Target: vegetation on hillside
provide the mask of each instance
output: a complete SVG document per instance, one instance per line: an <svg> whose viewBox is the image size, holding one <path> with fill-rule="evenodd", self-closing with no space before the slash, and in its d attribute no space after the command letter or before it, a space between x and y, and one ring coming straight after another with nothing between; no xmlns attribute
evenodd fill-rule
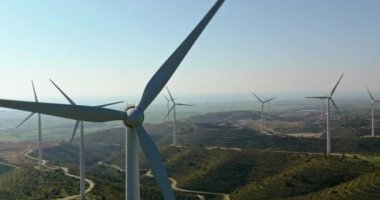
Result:
<svg viewBox="0 0 380 200"><path fill-rule="evenodd" d="M269 199L292 196L314 192L346 182L364 174L373 172L376 169L369 162L358 159L347 158L344 156L325 156L322 154L312 154L260 151L212 149L165 147L162 152L165 157L166 165L171 177L174 177L178 182L180 187L197 190L210 191L225 193L232 193L233 199Z"/></svg>
<svg viewBox="0 0 380 200"><path fill-rule="evenodd" d="M289 167L285 170L273 176L260 180L256 180L235 191L232 195L234 199L241 200L249 198L251 199L273 199L296 196L311 193L335 186L351 180L361 175L373 172L374 168L366 162L358 160L356 161L351 161L342 157L330 156L332 157L310 157L294 166Z"/></svg>
<svg viewBox="0 0 380 200"><path fill-rule="evenodd" d="M79 193L79 180L71 178L64 175L62 170L58 169L56 170L40 171L33 168L18 168L9 173L5 174L0 177L0 199L23 199L27 200L42 199L54 199L74 195Z"/></svg>
<svg viewBox="0 0 380 200"><path fill-rule="evenodd" d="M328 200L337 200L358 199L362 199L371 200L380 199L380 171L371 173L365 174L356 178L352 180L336 186L335 187L327 188L318 192L291 198L288 198L288 200L321 200L319 199Z"/></svg>

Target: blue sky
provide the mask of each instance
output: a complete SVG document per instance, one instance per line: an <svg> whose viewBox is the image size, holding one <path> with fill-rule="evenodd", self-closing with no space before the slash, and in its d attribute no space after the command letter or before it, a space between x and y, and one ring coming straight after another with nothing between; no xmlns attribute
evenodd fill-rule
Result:
<svg viewBox="0 0 380 200"><path fill-rule="evenodd" d="M235 95L241 100L250 98L249 91L270 95L289 93L296 93L300 95L327 94L341 73L346 72L336 94L356 92L366 98L365 87L369 86L380 98L379 69L380 41L380 2L375 0L320 0L316 1L288 0L227 0L201 36L170 81L169 85L177 96L187 97L220 95L231 96ZM81 1L68 0L54 1L29 1L5 0L0 2L0 66L2 77L0 81L0 98L32 100L31 79L35 80L37 91L43 101L57 98L63 100L47 79L52 78L74 99L119 98L132 99L137 102L147 82L157 69L187 35L208 10L215 1L209 0L173 0Z"/></svg>

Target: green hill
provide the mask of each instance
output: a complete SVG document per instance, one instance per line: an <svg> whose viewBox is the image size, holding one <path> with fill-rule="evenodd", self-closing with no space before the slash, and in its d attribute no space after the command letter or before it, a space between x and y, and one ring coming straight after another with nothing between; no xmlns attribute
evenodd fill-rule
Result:
<svg viewBox="0 0 380 200"><path fill-rule="evenodd" d="M5 174L0 177L0 199L23 199L27 200L42 199L52 199L74 195L79 193L79 180L67 177L66 177L60 169L55 170L43 171L39 171L35 169L31 168L18 168L9 173Z"/></svg>
<svg viewBox="0 0 380 200"><path fill-rule="evenodd" d="M358 177L352 180L334 187L328 188L318 192L292 198L288 198L288 200L317 200L321 199L328 200L345 200L350 199L371 200L380 199L380 174L377 170L377 172L366 174Z"/></svg>
<svg viewBox="0 0 380 200"><path fill-rule="evenodd" d="M254 181L235 191L232 195L234 199L247 199L248 196L251 199L274 199L294 196L311 193L335 186L351 180L361 175L368 173L373 172L374 168L365 161L350 161L346 159L334 157L318 158L315 157L299 163L298 165L289 167L285 170L273 176L260 180Z"/></svg>
<svg viewBox="0 0 380 200"><path fill-rule="evenodd" d="M47 148L45 148L43 153L44 159L55 162L60 163L67 163L75 165L79 165L79 147L74 142L74 145L67 143L61 143L59 145ZM97 145L89 144L85 146L85 156L86 166L90 166L95 164L100 161L112 155L112 153L120 151L123 147L119 146L109 145ZM38 157L36 150L30 154L34 157Z"/></svg>
<svg viewBox="0 0 380 200"><path fill-rule="evenodd" d="M361 175L372 172L376 169L369 162L358 159L354 159L336 156L325 156L321 154L310 154L279 152L245 150L243 151L235 150L187 148L165 147L162 152L165 157L167 168L171 176L175 178L178 182L181 188L227 193L232 193L232 199L271 199L292 196L309 193L325 189L351 180Z"/></svg>

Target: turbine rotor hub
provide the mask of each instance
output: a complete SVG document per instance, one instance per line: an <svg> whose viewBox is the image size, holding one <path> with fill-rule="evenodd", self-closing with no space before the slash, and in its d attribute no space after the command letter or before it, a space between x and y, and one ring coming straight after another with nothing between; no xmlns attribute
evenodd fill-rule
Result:
<svg viewBox="0 0 380 200"><path fill-rule="evenodd" d="M126 110L126 118L124 122L125 126L135 128L141 126L144 120L144 113L136 107L134 106L128 106Z"/></svg>

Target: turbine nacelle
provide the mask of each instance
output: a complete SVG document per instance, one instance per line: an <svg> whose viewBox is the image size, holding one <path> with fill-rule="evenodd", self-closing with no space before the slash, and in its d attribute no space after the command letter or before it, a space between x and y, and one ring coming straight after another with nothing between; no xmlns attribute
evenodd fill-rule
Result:
<svg viewBox="0 0 380 200"><path fill-rule="evenodd" d="M128 106L126 110L126 117L124 121L125 126L135 128L141 126L144 120L144 115L143 111L139 110L139 108L134 106Z"/></svg>

